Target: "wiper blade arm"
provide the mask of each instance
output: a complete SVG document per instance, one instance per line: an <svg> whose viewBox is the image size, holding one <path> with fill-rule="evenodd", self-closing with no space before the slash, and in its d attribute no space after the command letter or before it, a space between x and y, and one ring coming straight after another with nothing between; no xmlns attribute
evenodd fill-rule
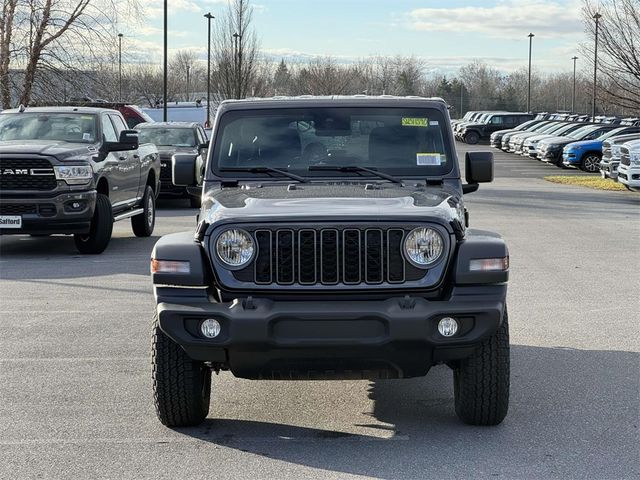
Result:
<svg viewBox="0 0 640 480"><path fill-rule="evenodd" d="M316 165L312 166L309 166L308 171L327 171L350 172L365 172L370 173L380 178L385 179L397 184L403 185L403 181L396 177L376 170L368 167L360 166L343 166L321 165Z"/></svg>
<svg viewBox="0 0 640 480"><path fill-rule="evenodd" d="M277 168L262 166L257 167L226 167L220 168L220 172L236 172L259 173L276 173L290 178L302 183L308 183L309 179Z"/></svg>

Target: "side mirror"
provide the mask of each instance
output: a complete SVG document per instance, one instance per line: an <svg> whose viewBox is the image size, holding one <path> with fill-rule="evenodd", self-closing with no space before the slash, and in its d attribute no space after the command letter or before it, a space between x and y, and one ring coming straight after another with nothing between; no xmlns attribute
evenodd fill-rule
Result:
<svg viewBox="0 0 640 480"><path fill-rule="evenodd" d="M463 185L463 193L470 193L476 191L479 183L485 183L492 182L494 177L494 169L493 154L490 152L467 152L465 156L465 177L468 185Z"/></svg>
<svg viewBox="0 0 640 480"><path fill-rule="evenodd" d="M197 186L196 171L196 161L198 157L197 155L187 154L175 154L172 158L172 180L173 184L179 186L192 187Z"/></svg>
<svg viewBox="0 0 640 480"><path fill-rule="evenodd" d="M201 150L205 150L209 148L209 143L207 142L208 143L203 143L198 145L198 149Z"/></svg>
<svg viewBox="0 0 640 480"><path fill-rule="evenodd" d="M103 149L108 152L125 151L134 150L139 147L139 138L137 130L123 130L120 134L118 142L105 142L103 145Z"/></svg>

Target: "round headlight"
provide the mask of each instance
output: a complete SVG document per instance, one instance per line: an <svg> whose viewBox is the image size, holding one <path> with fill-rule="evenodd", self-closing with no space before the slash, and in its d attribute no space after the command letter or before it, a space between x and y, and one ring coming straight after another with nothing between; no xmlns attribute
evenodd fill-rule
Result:
<svg viewBox="0 0 640 480"><path fill-rule="evenodd" d="M220 260L227 265L233 267L241 267L248 263L253 257L255 249L253 240L248 233L242 230L232 229L224 232L218 236L216 243L216 252Z"/></svg>
<svg viewBox="0 0 640 480"><path fill-rule="evenodd" d="M415 266L424 268L436 262L442 256L444 249L444 241L441 235L435 229L424 227L422 228L417 228L411 231L406 238L404 244L404 249L407 259Z"/></svg>

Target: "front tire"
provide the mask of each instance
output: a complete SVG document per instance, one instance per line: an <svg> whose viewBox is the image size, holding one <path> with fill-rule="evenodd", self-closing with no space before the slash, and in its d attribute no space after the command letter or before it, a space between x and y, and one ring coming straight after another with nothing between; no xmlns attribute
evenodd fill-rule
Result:
<svg viewBox="0 0 640 480"><path fill-rule="evenodd" d="M142 201L143 212L131 218L131 222L133 233L138 237L149 237L153 232L155 224L155 196L152 188L147 184Z"/></svg>
<svg viewBox="0 0 640 480"><path fill-rule="evenodd" d="M600 169L600 163L601 159L599 155L595 154L587 154L582 160L580 165L580 169L586 172L591 173L597 173Z"/></svg>
<svg viewBox="0 0 640 480"><path fill-rule="evenodd" d="M87 254L100 254L105 250L109 243L112 235L113 225L113 217L111 204L109 199L106 195L97 193L96 204L94 214L91 223L89 234L75 234L74 239L76 247L80 253Z"/></svg>
<svg viewBox="0 0 640 480"><path fill-rule="evenodd" d="M477 133L472 131L465 134L464 139L465 143L469 144L474 145L478 143L480 139L480 137Z"/></svg>
<svg viewBox="0 0 640 480"><path fill-rule="evenodd" d="M461 361L454 369L454 386L455 408L457 416L465 423L471 425L499 425L507 415L509 399L510 367L508 316L505 308L502 324L494 335L483 341L472 356Z"/></svg>
<svg viewBox="0 0 640 480"><path fill-rule="evenodd" d="M159 326L156 313L154 317L153 330L152 359L153 373L153 389L156 414L162 424L169 427L182 427L199 425L205 419L209 411L211 387L211 370L202 362L198 362L191 359L182 348L163 333Z"/></svg>

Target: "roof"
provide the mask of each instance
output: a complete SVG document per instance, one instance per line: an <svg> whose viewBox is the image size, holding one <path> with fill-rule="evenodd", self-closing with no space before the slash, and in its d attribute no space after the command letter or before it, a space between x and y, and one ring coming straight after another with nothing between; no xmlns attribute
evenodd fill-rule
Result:
<svg viewBox="0 0 640 480"><path fill-rule="evenodd" d="M103 112L107 112L112 113L117 110L106 108L83 107L63 106L56 106L54 107L27 107L23 109L19 108L5 110L1 113L21 113L21 111L32 113L67 113L90 114L97 114Z"/></svg>
<svg viewBox="0 0 640 480"><path fill-rule="evenodd" d="M401 107L408 108L412 107L435 108L443 110L447 110L447 103L440 97L430 97L408 96L404 97L388 95L374 96L361 95L343 96L320 96L302 95L304 96L287 97L253 98L238 100L225 100L220 105L221 110L241 110L283 108L330 107L342 106L347 107Z"/></svg>
<svg viewBox="0 0 640 480"><path fill-rule="evenodd" d="M200 124L197 122L187 122L170 121L166 122L146 122L136 125L136 129L143 128L164 128L168 127L189 128L195 128Z"/></svg>

